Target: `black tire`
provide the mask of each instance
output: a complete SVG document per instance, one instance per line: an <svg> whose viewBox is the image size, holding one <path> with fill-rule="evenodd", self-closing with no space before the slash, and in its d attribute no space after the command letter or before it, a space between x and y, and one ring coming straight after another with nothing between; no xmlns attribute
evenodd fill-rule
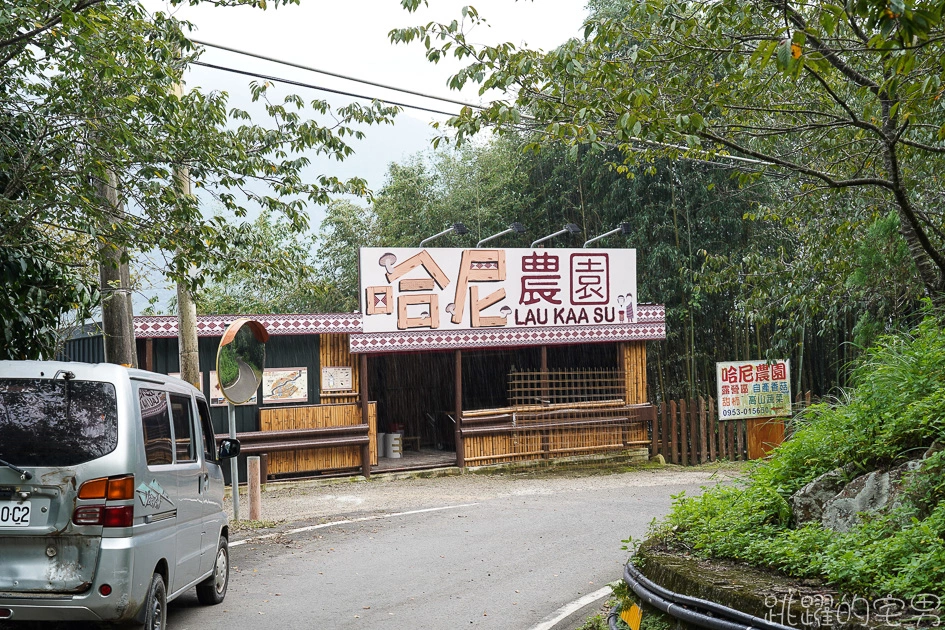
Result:
<svg viewBox="0 0 945 630"><path fill-rule="evenodd" d="M143 628L146 630L164 630L166 626L167 603L166 588L163 577L156 572L152 577L144 606L145 610Z"/></svg>
<svg viewBox="0 0 945 630"><path fill-rule="evenodd" d="M221 537L217 549L213 572L208 578L196 586L196 590L199 602L204 605L217 605L224 600L228 587L229 573L228 543L226 537Z"/></svg>

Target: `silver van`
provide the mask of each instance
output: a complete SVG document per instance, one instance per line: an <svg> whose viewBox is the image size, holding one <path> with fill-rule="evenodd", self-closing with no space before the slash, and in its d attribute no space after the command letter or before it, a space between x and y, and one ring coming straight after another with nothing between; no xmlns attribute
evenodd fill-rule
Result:
<svg viewBox="0 0 945 630"><path fill-rule="evenodd" d="M201 604L221 603L229 586L228 520L223 510L224 481L219 461L239 453L239 442L228 439L215 443L207 402L200 391L177 378L113 365L64 362L0 361L0 620L79 620L130 622L149 628L165 628L167 603L194 586Z"/></svg>

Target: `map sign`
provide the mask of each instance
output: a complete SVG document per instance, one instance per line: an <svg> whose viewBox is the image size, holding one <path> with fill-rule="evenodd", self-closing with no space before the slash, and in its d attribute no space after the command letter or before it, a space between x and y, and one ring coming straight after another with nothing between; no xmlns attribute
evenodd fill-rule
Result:
<svg viewBox="0 0 945 630"><path fill-rule="evenodd" d="M363 332L368 333L407 331L592 326L630 324L636 321L637 294L635 249L557 249L361 248L360 267Z"/></svg>
<svg viewBox="0 0 945 630"><path fill-rule="evenodd" d="M303 367L299 368L264 368L262 380L263 404L302 403L308 403L308 368Z"/></svg>
<svg viewBox="0 0 945 630"><path fill-rule="evenodd" d="M717 363L718 407L720 420L791 416L790 364L789 360L778 360L770 363L764 361L742 362L727 362Z"/></svg>

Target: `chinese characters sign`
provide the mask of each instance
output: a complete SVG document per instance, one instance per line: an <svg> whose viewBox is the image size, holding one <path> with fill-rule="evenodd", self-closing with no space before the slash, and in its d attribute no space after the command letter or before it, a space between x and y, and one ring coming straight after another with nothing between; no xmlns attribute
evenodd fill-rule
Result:
<svg viewBox="0 0 945 630"><path fill-rule="evenodd" d="M481 329L622 324L635 323L637 310L635 250L533 249L463 249L361 248L360 268L363 329L365 333L405 331Z"/></svg>
<svg viewBox="0 0 945 630"><path fill-rule="evenodd" d="M733 362L717 363L718 407L720 420L784 416L791 416L790 367L789 360L780 360L769 363L762 361L749 362Z"/></svg>

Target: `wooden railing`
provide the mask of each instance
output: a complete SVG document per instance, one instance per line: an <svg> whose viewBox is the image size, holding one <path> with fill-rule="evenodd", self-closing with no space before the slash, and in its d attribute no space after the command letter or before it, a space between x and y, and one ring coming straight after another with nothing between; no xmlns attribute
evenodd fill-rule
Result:
<svg viewBox="0 0 945 630"><path fill-rule="evenodd" d="M520 461L617 450L648 445L647 427L653 424L656 409L651 405L627 405L621 400L549 405L530 405L509 408L464 412L462 430L465 460L468 464L479 465L511 461Z"/></svg>

